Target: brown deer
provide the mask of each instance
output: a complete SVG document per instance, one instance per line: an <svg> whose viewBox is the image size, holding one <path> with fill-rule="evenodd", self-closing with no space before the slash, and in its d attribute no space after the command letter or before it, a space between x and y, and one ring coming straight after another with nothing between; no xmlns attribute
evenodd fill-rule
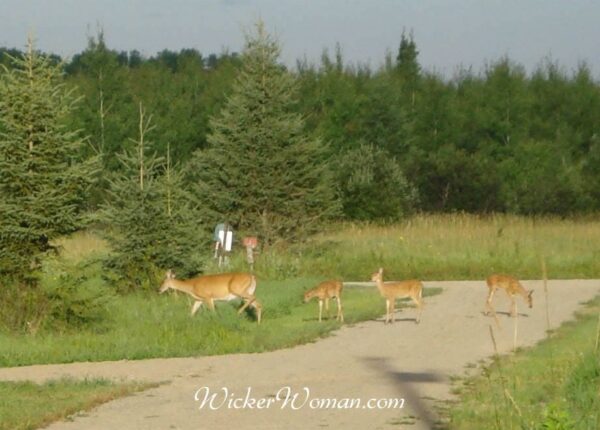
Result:
<svg viewBox="0 0 600 430"><path fill-rule="evenodd" d="M186 280L180 280L175 278L175 274L169 269L159 291L161 294L170 289L181 291L191 296L195 301L191 311L192 317L204 302L209 308L214 311L214 301L228 301L240 298L245 302L238 311L239 315L249 306L255 309L258 323L260 324L261 320L262 307L255 297L256 283L256 279L254 275L246 273L229 273L206 275Z"/></svg>
<svg viewBox="0 0 600 430"><path fill-rule="evenodd" d="M419 324L423 305L422 294L423 286L420 280L415 279L397 282L383 283L383 268L380 268L378 272L372 274L371 281L376 282L379 292L386 300L386 316L385 323L394 322L395 318L394 314L395 310L395 299L408 297L412 299L416 305L419 311L416 321Z"/></svg>
<svg viewBox="0 0 600 430"><path fill-rule="evenodd" d="M515 317L517 313L516 310L516 302L514 296L519 295L524 299L530 308L532 308L532 298L533 290L527 291L516 278L507 275L499 274L494 274L485 279L488 287L488 295L485 306L484 314L488 316L490 309L495 317L496 313L492 305L492 301L494 294L497 290L502 289L506 292L511 302L511 307L510 312L511 316Z"/></svg>
<svg viewBox="0 0 600 430"><path fill-rule="evenodd" d="M325 304L326 311L329 316L329 299L335 298L337 302L337 312L336 319L343 323L344 319L341 298L343 284L341 281L331 280L322 282L315 287L305 292L304 297L304 301L305 303L309 301L314 297L318 298L319 308L319 322L323 321L322 320L323 301Z"/></svg>

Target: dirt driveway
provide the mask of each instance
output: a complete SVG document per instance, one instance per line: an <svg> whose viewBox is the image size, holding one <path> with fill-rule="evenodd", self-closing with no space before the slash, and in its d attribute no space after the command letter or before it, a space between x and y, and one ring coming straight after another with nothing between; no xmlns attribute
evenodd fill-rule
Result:
<svg viewBox="0 0 600 430"><path fill-rule="evenodd" d="M444 293L427 299L420 325L414 323L415 310L411 308L397 313L397 323L386 327L380 319L342 328L330 337L314 343L269 353L193 358L181 358L36 366L0 369L0 380L30 379L37 381L64 376L81 377L105 377L152 381L167 381L166 385L105 404L68 422L56 423L47 428L54 430L159 429L307 429L324 428L367 429L430 428L435 420L431 399L450 399L450 375L463 375L465 366L493 354L488 327L494 320L481 314L487 290L483 282L464 281L460 282L427 282L425 286L443 287ZM549 281L549 311L552 328L571 318L580 304L600 293L600 280ZM531 345L545 336L546 324L545 305L542 282L529 280L524 286L536 289L532 311L519 302L519 346ZM513 340L512 321L506 314L498 314L503 328L494 330L500 351L511 351ZM371 399L405 398L404 409L368 409L367 402ZM351 409L314 408L332 399L341 401L345 398L361 399L360 407ZM506 311L509 303L502 294L496 294L496 310ZM212 411L207 405L200 407L207 391L216 395ZM284 404L288 391L292 394L298 393L294 409L289 401ZM221 405L225 388L229 399L243 398L227 407L227 401ZM238 409L233 406L241 406L249 390L247 407ZM257 409L260 398L264 407L271 398L269 408ZM411 415L420 417L410 426ZM309 401L303 405L306 393L308 388Z"/></svg>

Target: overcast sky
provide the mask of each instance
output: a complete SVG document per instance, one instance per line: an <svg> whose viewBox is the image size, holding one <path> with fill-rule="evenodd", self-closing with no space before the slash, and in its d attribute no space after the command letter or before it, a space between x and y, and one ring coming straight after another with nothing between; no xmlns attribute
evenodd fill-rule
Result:
<svg viewBox="0 0 600 430"><path fill-rule="evenodd" d="M449 75L461 64L479 70L485 63L505 55L531 69L547 56L571 71L583 59L592 67L595 76L600 76L600 1L596 0L110 0L100 1L78 0L0 0L0 46L23 48L28 32L33 33L41 50L69 57L84 49L88 35L95 35L98 24L103 27L108 47L119 50L138 50L148 57L163 49L197 48L203 54L218 53L227 48L231 51L239 51L243 43L243 31L261 16L269 30L277 35L283 46L283 60L292 66L297 58L306 56L309 62L317 62L324 48L334 49L336 42L341 44L346 61L365 63L375 67L383 63L386 50L396 52L403 29L413 32L420 54L420 62L425 68Z"/></svg>

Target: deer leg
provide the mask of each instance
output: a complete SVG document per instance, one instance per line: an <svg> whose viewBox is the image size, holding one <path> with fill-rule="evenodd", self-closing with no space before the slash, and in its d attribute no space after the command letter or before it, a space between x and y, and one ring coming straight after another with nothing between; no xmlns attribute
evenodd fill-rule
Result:
<svg viewBox="0 0 600 430"><path fill-rule="evenodd" d="M329 302L329 298L325 298L325 306L327 317L327 319L330 319L330 315Z"/></svg>
<svg viewBox="0 0 600 430"><path fill-rule="evenodd" d="M243 295L239 296L246 302L238 309L238 315L242 313L245 309L253 303L254 303L256 299L254 295L247 294L249 295Z"/></svg>
<svg viewBox="0 0 600 430"><path fill-rule="evenodd" d="M511 301L511 305L510 312L511 317L516 317L516 302L513 295L509 293L510 294L508 294Z"/></svg>
<svg viewBox="0 0 600 430"><path fill-rule="evenodd" d="M240 315L246 308L250 307L254 308L256 312L257 320L259 325L261 321L262 309L262 305L258 301L254 295L246 295L244 296L239 296L244 300L244 304L238 310L238 315Z"/></svg>
<svg viewBox="0 0 600 430"><path fill-rule="evenodd" d="M389 299L386 299L386 313L384 325L388 323L389 315L389 310L390 306Z"/></svg>
<svg viewBox="0 0 600 430"><path fill-rule="evenodd" d="M255 309L257 319L257 323L260 324L261 320L262 309L262 305L257 301L259 300L254 300L254 301L250 306Z"/></svg>
<svg viewBox="0 0 600 430"><path fill-rule="evenodd" d="M495 311L492 306L492 300L495 292L495 288L490 288L486 302L484 313L485 316L489 315L490 311L490 309L495 316Z"/></svg>
<svg viewBox="0 0 600 430"><path fill-rule="evenodd" d="M412 299L415 303L417 308L418 308L418 315L416 319L416 320L417 325L420 321L421 314L422 310L422 299L416 298L417 297L412 297Z"/></svg>
<svg viewBox="0 0 600 430"><path fill-rule="evenodd" d="M318 321L321 322L322 320L323 301L322 299L319 299L319 317Z"/></svg>
<svg viewBox="0 0 600 430"><path fill-rule="evenodd" d="M197 300L193 305L191 311L191 316L195 316L194 315L197 311L202 305L204 303L200 300Z"/></svg>
<svg viewBox="0 0 600 430"><path fill-rule="evenodd" d="M214 312L215 310L214 300L211 298L209 298L207 302L207 305L210 310Z"/></svg>
<svg viewBox="0 0 600 430"><path fill-rule="evenodd" d="M336 320L338 320L342 322L343 324L344 320L342 306L341 300L339 296L337 298L336 296L337 304L337 313Z"/></svg>

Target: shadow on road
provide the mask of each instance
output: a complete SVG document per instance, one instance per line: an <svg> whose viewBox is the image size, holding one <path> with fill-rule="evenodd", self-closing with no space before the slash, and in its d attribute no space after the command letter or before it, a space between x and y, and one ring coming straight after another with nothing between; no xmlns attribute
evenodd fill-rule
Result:
<svg viewBox="0 0 600 430"><path fill-rule="evenodd" d="M416 384L425 383L440 383L448 380L445 376L430 372L399 372L393 369L389 364L387 358L375 357L365 357L363 360L370 368L375 370L394 381L394 383L400 396L405 399L405 404L409 406L420 421L421 420L429 429L442 428L438 418L420 394Z"/></svg>

